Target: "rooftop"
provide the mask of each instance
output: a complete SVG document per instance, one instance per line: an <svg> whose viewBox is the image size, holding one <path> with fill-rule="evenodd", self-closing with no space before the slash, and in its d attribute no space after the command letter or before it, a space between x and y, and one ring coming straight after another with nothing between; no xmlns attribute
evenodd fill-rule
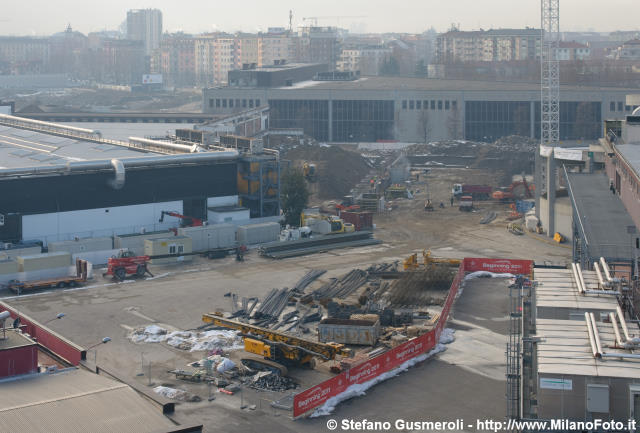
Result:
<svg viewBox="0 0 640 433"><path fill-rule="evenodd" d="M329 90L344 91L357 90L418 91L527 91L540 93L540 83L497 81L455 80L402 77L384 77L370 76L351 81L304 81L296 83L291 86L279 87L278 90L294 90L302 88L323 91ZM561 86L562 91L588 91L609 90L628 94L638 90L619 88L610 88L583 86Z"/></svg>
<svg viewBox="0 0 640 433"><path fill-rule="evenodd" d="M594 358L591 347L587 327L585 320L561 320L537 319L536 324L537 336L542 339L537 345L537 354L538 374L572 375L604 377L633 378L640 377L640 360L608 358ZM631 353L622 349L614 349L610 347L615 342L615 336L612 324L597 321L597 326L603 348L606 348L606 354L621 353ZM629 325L629 332L638 334L637 327Z"/></svg>
<svg viewBox="0 0 640 433"><path fill-rule="evenodd" d="M615 145L615 147L618 152L635 171L637 175L640 175L640 144L623 144L621 145Z"/></svg>
<svg viewBox="0 0 640 433"><path fill-rule="evenodd" d="M63 164L74 161L135 157L144 156L144 152L129 149L114 145L81 140L0 125L0 169L7 168L16 168Z"/></svg>
<svg viewBox="0 0 640 433"><path fill-rule="evenodd" d="M534 271L534 279L538 284L535 290L536 302L537 307L567 308L574 310L591 311L596 310L611 311L615 311L618 304L616 297L609 295L580 294L573 278L571 271L568 269L556 269L536 268ZM587 290L598 290L598 280L595 271L589 271L583 270L582 272Z"/></svg>
<svg viewBox="0 0 640 433"><path fill-rule="evenodd" d="M609 180L605 174L597 173L590 174L586 173L568 173L569 193L574 206L577 210L578 227L584 234L589 252L589 256L593 258L620 259L627 260L632 257L631 239L626 227L635 225L618 196L612 193L609 188Z"/></svg>
<svg viewBox="0 0 640 433"><path fill-rule="evenodd" d="M0 431L10 432L27 431L34 433L43 432L60 433L87 432L167 432L176 430L176 425L163 415L161 409L155 407L127 385L83 370L76 369L52 374L35 374L2 383L2 393L0 393Z"/></svg>
<svg viewBox="0 0 640 433"><path fill-rule="evenodd" d="M5 335L0 329L0 351L5 350L26 346L30 346L36 344L33 340L21 333L17 332L12 329L7 329ZM10 325L11 321L6 320ZM5 339L2 338L6 335Z"/></svg>

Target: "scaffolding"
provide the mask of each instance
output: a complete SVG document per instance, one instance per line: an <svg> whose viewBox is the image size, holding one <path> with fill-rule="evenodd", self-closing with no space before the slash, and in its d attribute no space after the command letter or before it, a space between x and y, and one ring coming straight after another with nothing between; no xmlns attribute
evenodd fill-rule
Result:
<svg viewBox="0 0 640 433"><path fill-rule="evenodd" d="M255 218L277 216L280 214L280 161L276 156L264 155L243 155L238 162L238 192L241 205L249 209L251 218Z"/></svg>
<svg viewBox="0 0 640 433"><path fill-rule="evenodd" d="M521 406L521 363L522 319L523 315L522 306L522 298L524 282L528 280L523 276L518 276L514 284L510 285L509 290L510 311L509 318L509 332L506 350L506 388L507 410L507 419L521 419L522 415Z"/></svg>

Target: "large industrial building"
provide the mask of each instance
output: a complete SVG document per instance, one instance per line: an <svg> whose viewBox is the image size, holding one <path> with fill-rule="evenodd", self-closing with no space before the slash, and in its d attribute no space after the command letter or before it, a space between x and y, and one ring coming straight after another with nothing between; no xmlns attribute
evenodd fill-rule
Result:
<svg viewBox="0 0 640 433"><path fill-rule="evenodd" d="M305 79L292 68L289 74L293 79L282 85L265 86L241 81L234 75L234 86L209 88L203 90L204 100L203 109L205 113L221 114L232 113L252 102L270 105L270 128L301 128L308 135L325 142L369 142L393 140L404 142L421 142L448 139L463 139L483 141L492 141L507 135L518 135L540 138L540 86L534 83L492 82L391 77L330 76L308 73ZM602 119L621 119L631 111L624 103L628 89L578 86L562 86L561 91L560 116L561 140L597 139L602 135ZM262 82L269 82L264 76Z"/></svg>
<svg viewBox="0 0 640 433"><path fill-rule="evenodd" d="M141 139L124 142L103 139L94 131L51 124L3 115L0 120L0 240L4 242L39 241L46 245L51 242L125 234L152 232L177 227L181 221L175 218L160 219L162 211L171 211L206 221L209 208L229 205L245 207L251 217L278 217L279 163L276 155L251 154L249 149L205 149L193 145L145 140Z"/></svg>

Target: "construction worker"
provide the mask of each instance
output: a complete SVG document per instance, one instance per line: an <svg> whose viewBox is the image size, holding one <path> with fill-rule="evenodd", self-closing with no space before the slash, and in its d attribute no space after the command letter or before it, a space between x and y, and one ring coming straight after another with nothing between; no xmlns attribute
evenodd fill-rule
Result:
<svg viewBox="0 0 640 433"><path fill-rule="evenodd" d="M454 197L452 196L451 195L450 200L451 207L453 207L454 203Z"/></svg>

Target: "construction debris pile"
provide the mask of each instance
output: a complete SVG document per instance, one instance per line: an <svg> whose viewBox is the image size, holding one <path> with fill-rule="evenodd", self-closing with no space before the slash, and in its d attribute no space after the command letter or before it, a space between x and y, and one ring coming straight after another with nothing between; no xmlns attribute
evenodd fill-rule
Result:
<svg viewBox="0 0 640 433"><path fill-rule="evenodd" d="M453 271L448 266L431 266L426 268L403 274L402 277L393 282L386 295L387 302L393 307L401 307L405 308L426 305L440 305L445 301L450 284L453 279Z"/></svg>
<svg viewBox="0 0 640 433"><path fill-rule="evenodd" d="M163 342L178 349L193 352L197 351L228 350L238 349L242 347L242 339L235 331L223 330L210 330L201 332L193 331L177 331L169 332L168 330L157 325L150 325L133 330L129 337L134 343L159 343Z"/></svg>
<svg viewBox="0 0 640 433"><path fill-rule="evenodd" d="M258 372L253 376L248 384L249 387L254 389L281 392L300 387L293 379L275 374L270 372Z"/></svg>
<svg viewBox="0 0 640 433"><path fill-rule="evenodd" d="M301 166L305 162L314 162L318 168L317 178L318 188L318 198L323 199L340 198L348 194L352 187L368 174L370 168L366 160L358 153L345 150L337 146L330 146L313 143L309 145L301 145L284 151L282 157L291 161L294 167Z"/></svg>

